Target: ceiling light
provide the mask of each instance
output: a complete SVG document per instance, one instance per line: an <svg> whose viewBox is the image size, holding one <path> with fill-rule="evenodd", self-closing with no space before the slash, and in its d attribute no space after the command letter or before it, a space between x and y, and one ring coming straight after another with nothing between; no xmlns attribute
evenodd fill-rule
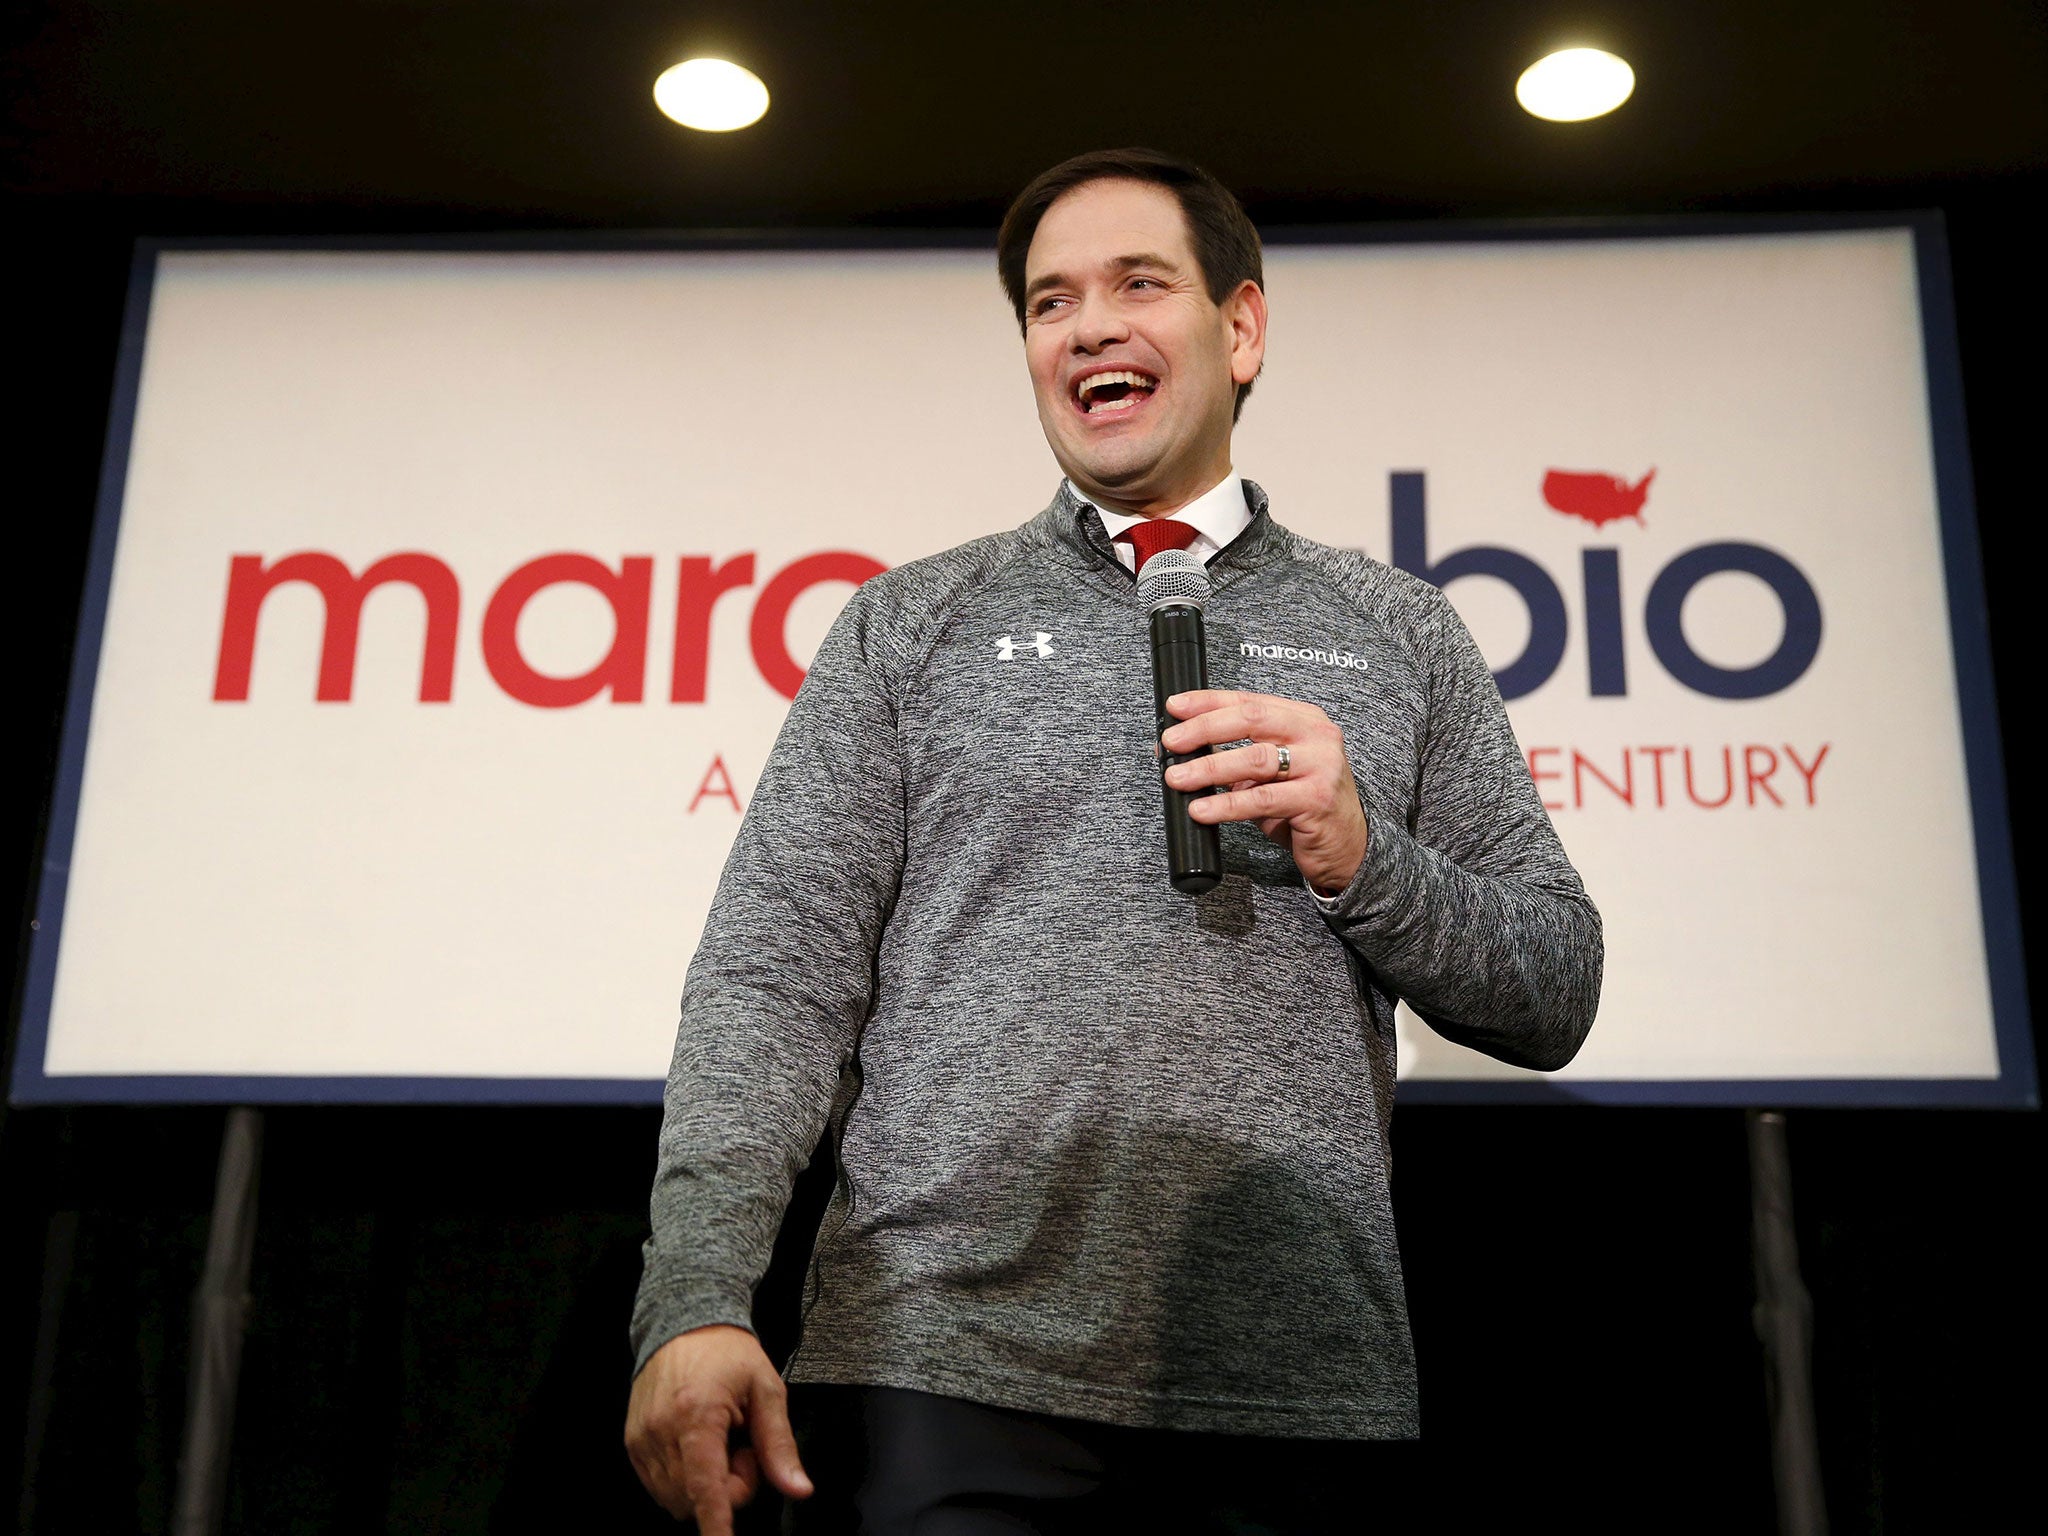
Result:
<svg viewBox="0 0 2048 1536"><path fill-rule="evenodd" d="M668 68L657 79L652 90L658 107L666 116L686 127L709 132L724 132L743 128L761 119L769 106L769 95L764 83L750 71L729 61L713 58L694 58Z"/></svg>
<svg viewBox="0 0 2048 1536"><path fill-rule="evenodd" d="M1627 100L1634 87L1634 73L1626 61L1610 53L1590 48L1574 48L1552 53L1528 67L1516 83L1516 97L1525 110L1538 117L1553 121L1581 121L1610 112Z"/></svg>

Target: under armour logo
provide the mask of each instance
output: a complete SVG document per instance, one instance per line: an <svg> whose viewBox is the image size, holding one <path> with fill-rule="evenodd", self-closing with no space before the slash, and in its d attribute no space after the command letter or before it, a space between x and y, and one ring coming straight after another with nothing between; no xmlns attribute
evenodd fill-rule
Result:
<svg viewBox="0 0 2048 1536"><path fill-rule="evenodd" d="M1039 658L1051 657L1054 653L1049 632L1036 632L1032 640L1022 643L1021 648L1033 650ZM998 659L1003 661L1014 660L1021 645L1010 636L1006 635L997 639Z"/></svg>

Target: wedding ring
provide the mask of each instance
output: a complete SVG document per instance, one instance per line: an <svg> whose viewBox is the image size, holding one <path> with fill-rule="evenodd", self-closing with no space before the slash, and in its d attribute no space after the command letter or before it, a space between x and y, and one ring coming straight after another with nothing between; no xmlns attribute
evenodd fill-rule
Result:
<svg viewBox="0 0 2048 1536"><path fill-rule="evenodd" d="M1276 744L1276 750L1278 759L1277 776L1280 780L1288 777L1291 771L1291 752L1289 746L1282 744Z"/></svg>

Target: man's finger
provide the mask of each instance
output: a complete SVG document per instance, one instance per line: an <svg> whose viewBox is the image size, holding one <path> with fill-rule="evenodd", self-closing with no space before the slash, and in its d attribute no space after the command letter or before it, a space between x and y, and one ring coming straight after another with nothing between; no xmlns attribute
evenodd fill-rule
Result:
<svg viewBox="0 0 2048 1536"><path fill-rule="evenodd" d="M1167 701L1167 710L1179 719L1186 719L1213 709L1236 703L1254 696L1238 690L1205 689L1189 691L1171 696Z"/></svg>
<svg viewBox="0 0 2048 1536"><path fill-rule="evenodd" d="M728 1491L721 1483L717 1490L708 1490L696 1497L692 1505L692 1511L701 1536L733 1536L732 1507Z"/></svg>
<svg viewBox="0 0 2048 1536"><path fill-rule="evenodd" d="M1162 745L1170 752L1188 752L1203 746L1252 738L1271 730L1270 718L1260 729L1250 723L1264 712L1247 703L1234 703L1216 707L1180 721L1162 734Z"/></svg>
<svg viewBox="0 0 2048 1536"><path fill-rule="evenodd" d="M1247 780L1262 782L1274 778L1278 768L1278 750L1273 743L1255 742L1248 745L1218 752L1175 765L1167 771L1167 782L1176 789L1187 791L1214 784L1234 785ZM1297 751L1289 773L1289 779L1302 778L1304 766Z"/></svg>
<svg viewBox="0 0 2048 1536"><path fill-rule="evenodd" d="M692 1509L703 1536L733 1536L732 1508L728 1478L729 1461L723 1427L699 1422L684 1432L681 1453L683 1475Z"/></svg>
<svg viewBox="0 0 2048 1536"><path fill-rule="evenodd" d="M641 1482L652 1498L667 1512L679 1519L683 1518L689 1510L687 1499L680 1487L675 1486L666 1466L656 1455L642 1453L636 1446L628 1445L629 1460Z"/></svg>
<svg viewBox="0 0 2048 1536"><path fill-rule="evenodd" d="M1168 752L1188 752L1200 746L1247 740L1284 740L1294 745L1314 733L1318 720L1312 706L1272 696L1246 695L1233 702L1181 720L1161 735Z"/></svg>
<svg viewBox="0 0 2048 1536"><path fill-rule="evenodd" d="M1264 817L1256 819L1260 832L1270 840L1283 843L1289 842L1290 823L1286 817ZM1245 791L1265 781L1248 779L1236 781L1228 786L1231 791Z"/></svg>
<svg viewBox="0 0 2048 1536"><path fill-rule="evenodd" d="M1313 787L1291 779L1287 781L1264 782L1245 789L1196 798L1188 804L1191 818L1206 823L1290 818L1315 809Z"/></svg>
<svg viewBox="0 0 2048 1536"><path fill-rule="evenodd" d="M692 1513L691 1499L680 1447L672 1441L656 1437L650 1439L639 1448L635 1464L641 1469L643 1484L661 1507L679 1521L689 1518Z"/></svg>
<svg viewBox="0 0 2048 1536"><path fill-rule="evenodd" d="M748 1429L752 1446L767 1477L784 1495L800 1499L810 1497L814 1487L803 1468L787 1410L787 1391L777 1377L771 1385L764 1383L757 1386L750 1403Z"/></svg>
<svg viewBox="0 0 2048 1536"><path fill-rule="evenodd" d="M742 1445L732 1449L728 1479L732 1490L731 1498L735 1507L749 1504L758 1490L761 1477L759 1459L751 1446Z"/></svg>

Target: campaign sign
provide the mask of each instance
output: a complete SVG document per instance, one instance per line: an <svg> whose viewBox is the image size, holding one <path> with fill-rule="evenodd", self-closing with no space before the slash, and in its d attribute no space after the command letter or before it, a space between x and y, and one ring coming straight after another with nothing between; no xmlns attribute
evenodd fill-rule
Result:
<svg viewBox="0 0 2048 1536"><path fill-rule="evenodd" d="M653 1100L670 1054L679 988L731 840L806 662L853 585L890 566L1029 518L1058 484L986 249L697 248L593 243L249 249L166 243L139 255L12 1087L19 1100ZM1277 240L1267 253L1272 345L1234 451L1286 526L1371 553L1445 587L1494 667L1535 782L1606 921L1606 983L1597 1024L1576 1062L1548 1078L1491 1062L1402 1017L1404 1097L1744 1103L2027 1104L2035 1090L1944 265L1934 223L1877 219Z"/></svg>

